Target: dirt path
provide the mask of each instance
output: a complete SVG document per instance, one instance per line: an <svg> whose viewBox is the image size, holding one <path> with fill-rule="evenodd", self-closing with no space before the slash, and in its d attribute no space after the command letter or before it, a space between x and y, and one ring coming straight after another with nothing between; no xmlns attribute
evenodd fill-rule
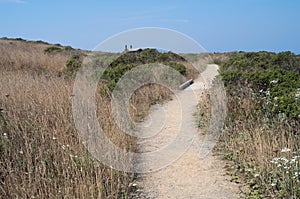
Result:
<svg viewBox="0 0 300 199"><path fill-rule="evenodd" d="M199 141L194 141L190 148L178 159L171 164L157 171L144 174L140 174L136 182L138 189L138 194L133 198L145 198L149 199L156 198L162 199L166 198L175 199L219 199L226 198L230 199L239 198L239 188L237 184L229 181L229 177L225 175L224 163L219 157L213 156L211 152L203 158L199 158L199 143L204 140L204 135L201 135L196 125L196 118L194 115L197 110L197 104L198 100L190 100L193 91L198 97L203 90L203 79L199 78L195 82L191 87L177 94L179 97L162 105L158 105L154 107L149 116L142 125L148 126L156 120L159 124L153 126L158 129L155 129L148 135L153 135L157 130L159 133L147 139L141 139L138 144L139 151L144 153L157 150L166 145L172 142L180 128L178 124L185 124L184 129L187 132L197 133ZM217 73L217 65L210 65L204 72L205 76L212 79ZM151 167L159 162L162 157L156 161L150 161L152 165L149 166L149 161L138 160L147 162L147 166ZM206 151L210 151L211 143L205 143L201 142L202 146L206 147ZM182 111L184 105L186 111ZM166 123L159 123L164 120ZM183 103L182 99L187 99Z"/></svg>

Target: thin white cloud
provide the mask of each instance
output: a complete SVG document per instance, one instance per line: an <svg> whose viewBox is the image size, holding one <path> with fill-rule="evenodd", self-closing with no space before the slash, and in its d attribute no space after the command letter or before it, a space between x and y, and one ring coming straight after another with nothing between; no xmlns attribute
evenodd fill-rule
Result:
<svg viewBox="0 0 300 199"><path fill-rule="evenodd" d="M27 3L27 1L21 0L0 0L0 3L21 3L19 4L23 3Z"/></svg>

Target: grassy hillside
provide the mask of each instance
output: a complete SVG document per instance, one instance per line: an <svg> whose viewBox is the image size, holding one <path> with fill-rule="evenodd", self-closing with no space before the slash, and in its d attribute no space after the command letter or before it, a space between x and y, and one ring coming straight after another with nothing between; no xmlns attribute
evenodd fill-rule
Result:
<svg viewBox="0 0 300 199"><path fill-rule="evenodd" d="M91 156L78 137L73 120L71 103L73 86L76 72L81 65L84 58L89 52L62 46L58 44L53 45L40 41L27 41L20 39L0 39L0 46L0 175L0 198L126 198L132 188L131 183L134 177L133 175L111 169L103 165ZM187 76L188 70L182 60L171 53L164 55L153 50L148 49L135 56L137 60L124 61L135 57L131 55L124 55L111 64L106 73L106 81L99 82L99 91L96 95L99 122L107 134L116 145L131 151L135 150L135 140L121 131L115 123L111 115L110 89L112 84L117 82L119 76L139 64L150 61L153 57L160 57L165 64L166 62ZM146 114L151 104L170 98L170 91L162 86L154 85L148 85L136 90L131 99L130 110L135 120L141 120ZM105 89L105 94L100 90Z"/></svg>
<svg viewBox="0 0 300 199"><path fill-rule="evenodd" d="M267 52L247 53L242 52L227 55L226 59L218 59L222 67L220 71L227 91L228 103L228 112L226 126L222 134L218 148L222 151L225 158L233 162L230 168L236 172L232 180L240 181L240 176L247 181L250 188L249 198L300 198L300 136L300 57L290 52L284 52L276 54Z"/></svg>
<svg viewBox="0 0 300 199"><path fill-rule="evenodd" d="M126 198L132 190L133 175L116 171L103 165L91 156L78 137L73 120L71 103L73 86L76 73L81 66L83 59L91 52L74 49L68 46L54 45L39 41L27 41L20 39L0 39L0 183L0 196L4 198L46 198ZM299 130L300 122L300 57L289 52L277 53L261 52L255 53L237 52L211 55L215 62L221 65L220 71L226 88L228 100L228 112L226 124L217 147L219 153L232 162L228 168L232 173L234 181L239 182L245 181L249 186L249 198L300 198L300 192ZM159 62L172 67L188 78L196 76L194 69L179 56L171 52L161 53L153 49L146 49L138 53L123 54L109 66L99 83L96 95L99 122L107 134L116 145L131 151L135 151L135 140L120 130L111 116L111 92L122 75L138 65L148 63ZM129 110L135 121L140 121L146 116L151 105L170 98L171 92L162 86L152 84L139 88L131 97ZM203 119L198 125L203 128L209 117L209 105L200 109ZM201 103L207 105L209 101L209 95L203 97Z"/></svg>
<svg viewBox="0 0 300 199"><path fill-rule="evenodd" d="M37 71L41 72L46 71L50 72L61 71L65 66L67 60L71 54L83 54L84 51L75 50L70 47L64 47L58 44L54 45L51 45L41 41L27 41L20 39L0 39L0 51L1 55L0 64L1 69L10 70L18 70L23 69Z"/></svg>

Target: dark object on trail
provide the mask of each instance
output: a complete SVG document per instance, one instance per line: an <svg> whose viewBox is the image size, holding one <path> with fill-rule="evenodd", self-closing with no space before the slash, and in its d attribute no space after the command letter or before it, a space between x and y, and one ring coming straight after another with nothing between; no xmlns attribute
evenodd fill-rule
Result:
<svg viewBox="0 0 300 199"><path fill-rule="evenodd" d="M180 90L183 90L188 87L192 84L194 83L193 79L192 79L188 80L188 81L184 83L179 86Z"/></svg>

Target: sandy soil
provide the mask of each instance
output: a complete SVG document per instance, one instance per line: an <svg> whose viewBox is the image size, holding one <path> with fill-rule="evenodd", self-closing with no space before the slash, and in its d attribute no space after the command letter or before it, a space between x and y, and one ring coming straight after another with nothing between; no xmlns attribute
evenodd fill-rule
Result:
<svg viewBox="0 0 300 199"><path fill-rule="evenodd" d="M240 198L239 185L229 181L230 176L226 176L224 168L225 163L218 156L214 156L211 152L201 158L200 149L209 152L213 146L199 130L196 125L196 119L195 114L197 110L197 104L204 86L209 87L212 79L217 73L218 65L210 65L195 82L194 84L184 91L180 91L174 99L162 105L155 105L149 116L141 125L148 126L154 125L153 132L149 132L149 138L139 140L138 145L139 151L144 153L158 150L166 146L168 147L181 131L189 132L188 135L195 133L198 137L193 140L192 144L186 152L171 163L165 164L155 171L151 173L151 168L155 168L156 164L161 164L163 159L172 159L174 155L169 152L158 158L149 160L142 159L136 160L145 162L145 170L150 173L138 174L138 178L135 183L138 190L136 194L133 198L145 198L149 199L156 198L163 199L167 198L174 199L186 198L191 199L218 199L227 198L229 199ZM184 143L178 142L177 146L181 146L191 139L187 136ZM174 153L176 154L180 147L176 148L175 144ZM192 96L197 96L194 101Z"/></svg>

